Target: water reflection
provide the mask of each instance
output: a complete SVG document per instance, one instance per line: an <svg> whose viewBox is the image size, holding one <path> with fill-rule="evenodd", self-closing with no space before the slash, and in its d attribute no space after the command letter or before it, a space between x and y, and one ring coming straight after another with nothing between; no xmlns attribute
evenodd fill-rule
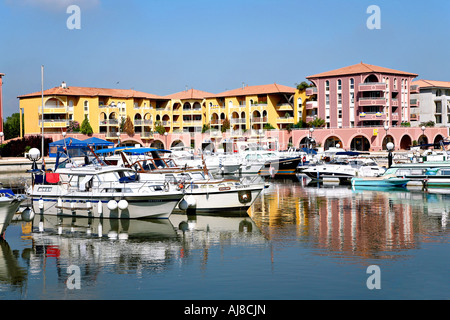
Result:
<svg viewBox="0 0 450 320"><path fill-rule="evenodd" d="M208 264L208 251L214 246L228 247L241 244L247 246L263 244L267 241L249 217L188 216L174 214L168 219L136 220L96 219L37 215L32 222L20 222L22 241L27 244L21 255L17 252L13 254L7 242L1 241L0 274L0 281L18 287L24 287L28 277L43 277L51 262L56 271L58 284L63 290L68 277L67 267L74 264L80 268L83 283L95 285L100 274L106 270L115 274L135 274L139 276L142 272L151 273L162 273L172 266L190 263L192 252L201 250L201 267Z"/></svg>
<svg viewBox="0 0 450 320"><path fill-rule="evenodd" d="M421 241L439 241L440 238L431 237L427 239L427 235L447 235L444 241L448 241L448 213L450 209L450 189L444 190L431 189L427 192L420 190L394 189L386 191L367 189L352 189L346 186L308 184L302 181L292 181L274 182L270 188L257 200L249 212L250 216L268 239L275 242L303 241L318 249L326 249L343 257L376 258L387 258L396 257L391 252L416 248Z"/></svg>

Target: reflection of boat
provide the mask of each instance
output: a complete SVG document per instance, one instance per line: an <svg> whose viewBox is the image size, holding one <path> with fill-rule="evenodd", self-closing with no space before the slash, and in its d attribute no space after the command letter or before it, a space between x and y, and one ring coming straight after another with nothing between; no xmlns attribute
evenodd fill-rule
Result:
<svg viewBox="0 0 450 320"><path fill-rule="evenodd" d="M2 237L6 229L10 223L14 215L17 211L19 207L23 200L25 200L25 196L20 195L16 195L9 189L0 189L0 238Z"/></svg>
<svg viewBox="0 0 450 320"><path fill-rule="evenodd" d="M410 180L405 178L399 178L395 176L391 175L386 175L379 177L369 177L359 178L355 177L351 179L351 183L352 187L366 186L383 188L385 187L389 188L390 187L405 187Z"/></svg>

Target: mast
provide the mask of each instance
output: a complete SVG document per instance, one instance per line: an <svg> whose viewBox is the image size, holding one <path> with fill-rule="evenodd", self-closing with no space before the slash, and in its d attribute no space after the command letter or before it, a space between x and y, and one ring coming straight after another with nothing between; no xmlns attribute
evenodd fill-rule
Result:
<svg viewBox="0 0 450 320"><path fill-rule="evenodd" d="M42 133L41 146L42 159L42 163L44 163L44 118L44 83L43 85L44 79L44 65L41 65L41 129Z"/></svg>

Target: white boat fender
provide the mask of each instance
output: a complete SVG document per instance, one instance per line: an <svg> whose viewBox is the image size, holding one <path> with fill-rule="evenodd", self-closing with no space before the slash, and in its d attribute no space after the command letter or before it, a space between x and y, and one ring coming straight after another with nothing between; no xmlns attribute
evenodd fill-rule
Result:
<svg viewBox="0 0 450 320"><path fill-rule="evenodd" d="M31 222L34 218L35 214L33 209L28 207L22 211L21 216L23 221L27 222Z"/></svg>
<svg viewBox="0 0 450 320"><path fill-rule="evenodd" d="M112 211L112 210L116 210L118 208L118 204L117 201L116 201L112 199L113 200L110 200L107 204L108 209Z"/></svg>
<svg viewBox="0 0 450 320"><path fill-rule="evenodd" d="M60 209L63 205L63 203L61 197L58 197L57 204L59 208L60 206Z"/></svg>
<svg viewBox="0 0 450 320"><path fill-rule="evenodd" d="M40 198L38 202L38 205L39 209L44 209L44 202L42 198Z"/></svg>
<svg viewBox="0 0 450 320"><path fill-rule="evenodd" d="M186 196L181 200L179 204L179 208L184 211L188 209L189 208L195 208L196 206L196 201L194 197L190 195L189 195L187 196Z"/></svg>
<svg viewBox="0 0 450 320"><path fill-rule="evenodd" d="M103 207L102 209L102 203L99 199L97 207L98 215L101 216L103 212L102 211Z"/></svg>
<svg viewBox="0 0 450 320"><path fill-rule="evenodd" d="M128 201L124 199L123 199L118 202L118 206L120 210L126 210L128 207Z"/></svg>

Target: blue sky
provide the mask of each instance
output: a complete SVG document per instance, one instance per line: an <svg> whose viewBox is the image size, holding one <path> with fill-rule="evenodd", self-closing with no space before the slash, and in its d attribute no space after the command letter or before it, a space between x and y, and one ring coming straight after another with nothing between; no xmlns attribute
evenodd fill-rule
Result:
<svg viewBox="0 0 450 320"><path fill-rule="evenodd" d="M63 81L73 86L133 89L160 95L165 95L184 90L185 86L216 93L242 86L242 82L251 85L277 83L292 86L305 80L306 76L362 62L419 74L418 78L450 81L449 37L450 21L447 16L450 8L450 1L362 0L225 0L193 0L189 1L169 0L0 0L0 73L5 73L3 91L4 112L6 116L18 111L18 95L40 91L40 66L45 65L44 89L57 86ZM70 15L66 13L67 5L78 4L81 11L81 30L69 30L65 24ZM381 8L381 30L369 30L365 24L370 15L366 13L368 6L375 4Z"/></svg>

